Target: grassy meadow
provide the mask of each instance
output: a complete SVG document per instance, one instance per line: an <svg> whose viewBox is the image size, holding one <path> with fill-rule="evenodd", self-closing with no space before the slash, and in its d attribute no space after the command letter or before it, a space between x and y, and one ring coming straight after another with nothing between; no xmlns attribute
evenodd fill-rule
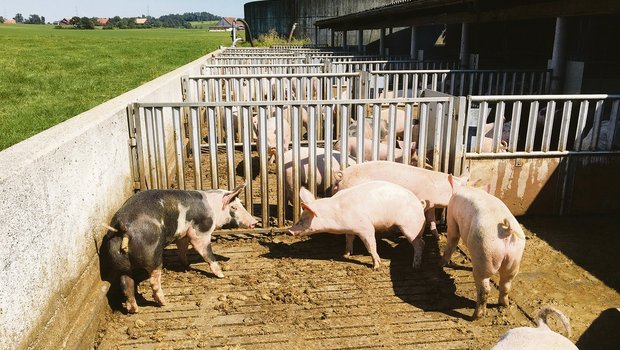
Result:
<svg viewBox="0 0 620 350"><path fill-rule="evenodd" d="M90 30L56 29L49 25L0 25L0 40L2 51L0 58L0 151L46 129L198 58L222 45L230 45L230 32L211 33L204 30L168 29Z"/></svg>

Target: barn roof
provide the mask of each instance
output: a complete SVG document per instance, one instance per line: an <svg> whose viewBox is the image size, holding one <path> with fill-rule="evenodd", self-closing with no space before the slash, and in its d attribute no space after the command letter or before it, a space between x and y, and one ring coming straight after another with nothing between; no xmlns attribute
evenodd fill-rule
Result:
<svg viewBox="0 0 620 350"><path fill-rule="evenodd" d="M620 1L614 0L506 0L502 1L494 0L402 0L388 5L378 7L364 11L318 21L314 24L320 28L330 28L335 30L377 29L381 28L439 24L503 21L568 16L620 13Z"/></svg>

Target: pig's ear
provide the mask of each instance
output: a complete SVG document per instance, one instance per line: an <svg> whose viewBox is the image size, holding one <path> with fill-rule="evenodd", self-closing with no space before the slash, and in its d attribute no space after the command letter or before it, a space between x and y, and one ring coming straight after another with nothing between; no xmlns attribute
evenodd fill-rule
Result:
<svg viewBox="0 0 620 350"><path fill-rule="evenodd" d="M301 200L303 204L308 204L316 200L314 196L310 191L303 187L301 187L299 194Z"/></svg>
<svg viewBox="0 0 620 350"><path fill-rule="evenodd" d="M313 216L317 216L316 212L307 204L302 202L301 207L302 205L303 210L309 213Z"/></svg>
<svg viewBox="0 0 620 350"><path fill-rule="evenodd" d="M448 177L448 182L450 183L452 190L453 194L454 192L454 179L453 175L449 174Z"/></svg>
<svg viewBox="0 0 620 350"><path fill-rule="evenodd" d="M222 206L223 208L230 204L230 203L236 199L245 187L245 184L241 184L238 186L230 192L224 195L222 199Z"/></svg>
<svg viewBox="0 0 620 350"><path fill-rule="evenodd" d="M491 187L491 186L492 185L488 184L486 185L482 188L485 192L490 193Z"/></svg>

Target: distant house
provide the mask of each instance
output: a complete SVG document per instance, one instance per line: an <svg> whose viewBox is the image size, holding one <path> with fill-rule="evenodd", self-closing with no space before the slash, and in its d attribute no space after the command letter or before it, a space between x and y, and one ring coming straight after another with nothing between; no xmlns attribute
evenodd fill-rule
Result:
<svg viewBox="0 0 620 350"><path fill-rule="evenodd" d="M71 18L64 18L57 23L60 25L70 25L71 23Z"/></svg>
<svg viewBox="0 0 620 350"><path fill-rule="evenodd" d="M214 25L209 27L209 31L232 31L232 29L236 22L234 17L225 17L220 19L218 23ZM236 26L237 30L242 30L245 28L244 27L241 23L237 23Z"/></svg>
<svg viewBox="0 0 620 350"><path fill-rule="evenodd" d="M147 20L147 18L135 18L134 22L138 25L142 25L146 24Z"/></svg>
<svg viewBox="0 0 620 350"><path fill-rule="evenodd" d="M5 19L4 24L16 24L16 21L13 19Z"/></svg>
<svg viewBox="0 0 620 350"><path fill-rule="evenodd" d="M104 26L108 24L109 20L109 18L97 18L97 25Z"/></svg>

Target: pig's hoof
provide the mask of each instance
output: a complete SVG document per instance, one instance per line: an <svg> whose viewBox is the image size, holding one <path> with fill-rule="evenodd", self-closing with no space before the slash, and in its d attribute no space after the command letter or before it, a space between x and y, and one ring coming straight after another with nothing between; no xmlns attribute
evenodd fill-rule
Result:
<svg viewBox="0 0 620 350"><path fill-rule="evenodd" d="M473 314L472 316L472 320L476 320L482 318L480 317L484 316L486 310L476 309Z"/></svg>
<svg viewBox="0 0 620 350"><path fill-rule="evenodd" d="M153 297L156 302L161 306L165 306L166 305L166 301L163 295L159 296L155 294L153 294Z"/></svg>
<svg viewBox="0 0 620 350"><path fill-rule="evenodd" d="M126 302L124 303L123 304L124 308L126 309L128 313L133 314L138 313L139 311L139 309L136 303L132 303Z"/></svg>
<svg viewBox="0 0 620 350"><path fill-rule="evenodd" d="M220 271L216 272L213 273L217 276L216 277L220 278L224 278L225 277L223 273Z"/></svg>
<svg viewBox="0 0 620 350"><path fill-rule="evenodd" d="M508 297L500 297L498 301L499 306L502 307L508 307L510 304Z"/></svg>

